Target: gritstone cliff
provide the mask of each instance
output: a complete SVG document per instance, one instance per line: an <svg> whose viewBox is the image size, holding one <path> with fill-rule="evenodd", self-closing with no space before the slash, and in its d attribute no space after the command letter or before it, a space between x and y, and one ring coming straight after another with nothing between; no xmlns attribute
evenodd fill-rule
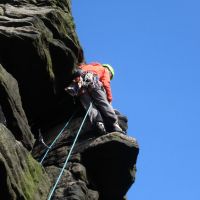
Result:
<svg viewBox="0 0 200 200"><path fill-rule="evenodd" d="M76 134L85 113L78 102L64 92L64 87L70 82L72 70L76 68L77 64L84 60L84 55L76 34L73 19L71 15L71 4L69 0L0 0L0 7L0 178L0 200L43 200L47 199L50 191L62 167ZM123 200L128 190L135 180L136 162L139 149L135 139L119 133L112 133L99 137L86 121L61 179L51 199L60 200ZM40 130L48 146L55 137L76 109L76 114L57 142L51 149L41 165L39 162L47 149L37 138ZM120 124L124 130L127 130L127 118L118 112Z"/></svg>

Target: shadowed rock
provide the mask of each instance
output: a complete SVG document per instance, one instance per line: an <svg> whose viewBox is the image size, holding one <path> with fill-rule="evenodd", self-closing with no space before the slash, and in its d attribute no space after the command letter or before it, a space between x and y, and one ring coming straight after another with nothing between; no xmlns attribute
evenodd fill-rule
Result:
<svg viewBox="0 0 200 200"><path fill-rule="evenodd" d="M4 124L5 126L6 124L6 119L4 113L3 113L1 105L0 106L0 123Z"/></svg>
<svg viewBox="0 0 200 200"><path fill-rule="evenodd" d="M18 141L21 141L29 150L33 147L34 140L33 136L30 130L26 116L22 107L20 95L19 93L17 81L8 73L7 73L5 69L0 65L0 103L3 109L3 110L7 111L1 116L4 117L4 122L13 133L15 137Z"/></svg>
<svg viewBox="0 0 200 200"><path fill-rule="evenodd" d="M70 108L70 104L71 98L64 94L63 88L70 80L71 73L77 62L82 61L83 57L81 48L74 30L73 18L70 13L70 8L67 1L42 1L10 1L10 4L0 4L0 62L8 72L12 74L18 81L21 95L25 111L32 126L42 121L47 121L54 118L55 112L59 113L63 113L61 107L63 97L70 103L64 106Z"/></svg>

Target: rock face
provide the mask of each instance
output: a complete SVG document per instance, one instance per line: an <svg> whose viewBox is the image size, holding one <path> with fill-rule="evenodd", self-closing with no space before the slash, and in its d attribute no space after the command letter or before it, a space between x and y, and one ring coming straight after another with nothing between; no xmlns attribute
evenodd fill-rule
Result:
<svg viewBox="0 0 200 200"><path fill-rule="evenodd" d="M50 192L59 174L72 145L84 116L85 112L77 100L76 102L64 92L64 87L70 83L72 71L76 68L77 64L84 60L83 52L76 35L75 28L71 14L71 5L69 0L1 0L0 5L0 173L1 177L0 188L0 199L21 199L32 200L47 199ZM51 199L62 200L62 199L75 200L123 200L128 190L135 180L136 162L139 149L135 139L119 133L111 133L100 137L91 127L90 123L86 120L62 176L53 194ZM127 130L127 118L117 112L120 124L125 131ZM67 127L63 128L65 124L76 109L77 111ZM52 147L51 143L62 129L62 134ZM42 134L45 145L38 138L39 129ZM48 155L39 163L48 149ZM46 144L52 148L47 149Z"/></svg>
<svg viewBox="0 0 200 200"><path fill-rule="evenodd" d="M72 156L68 164L57 190L56 189L54 199L64 198L67 193L67 199L87 199L102 200L117 199L122 200L135 178L135 165L138 152L138 146L135 139L119 133L111 133L100 137L94 132L89 130L88 124L86 123L74 149ZM82 118L76 118L76 117L65 130L61 136L52 148L48 155L43 162L43 165L51 176L51 180L55 181L64 162L69 152L79 127ZM46 143L50 146L53 137L54 139L64 125L58 126L46 133L45 138ZM41 160L41 156L47 151L46 147L40 143L34 148L33 155L37 160Z"/></svg>
<svg viewBox="0 0 200 200"><path fill-rule="evenodd" d="M60 101L63 94L63 86L69 82L72 69L78 62L83 60L82 50L79 45L77 37L74 31L74 26L71 14L70 13L70 6L67 0L59 1L50 0L20 1L13 0L0 4L0 62L8 72L12 74L17 79L25 111L29 119L29 122L34 125L41 122L40 120L46 119L49 116L53 116L53 112L58 112L62 106ZM71 107L69 102L68 106Z"/></svg>
<svg viewBox="0 0 200 200"><path fill-rule="evenodd" d="M46 172L41 167L33 158L29 152L24 148L22 144L15 139L12 134L4 125L0 124L0 173L1 177L0 190L0 199L14 199L12 200L19 199L41 199L45 200L50 186Z"/></svg>
<svg viewBox="0 0 200 200"><path fill-rule="evenodd" d="M1 108L1 120L4 125L7 125L12 132L16 139L22 141L23 144L29 149L31 149L33 145L34 139L32 134L28 125L28 122L26 116L22 107L21 100L19 93L17 81L8 73L7 73L5 69L0 65L0 92L1 96L0 103L3 107L5 111L5 116Z"/></svg>

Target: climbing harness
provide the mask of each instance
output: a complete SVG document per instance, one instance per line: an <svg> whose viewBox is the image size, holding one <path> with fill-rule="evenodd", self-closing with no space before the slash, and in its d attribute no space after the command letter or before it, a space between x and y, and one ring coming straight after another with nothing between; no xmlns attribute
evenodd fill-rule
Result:
<svg viewBox="0 0 200 200"><path fill-rule="evenodd" d="M77 111L75 111L67 122L64 126L63 128L56 137L53 141L50 146L47 146L44 142L43 138L42 137L40 138L42 143L47 147L47 149L45 153L40 162L40 164L42 164L44 160L53 146L60 137L70 122L75 115ZM41 134L41 132L38 133Z"/></svg>
<svg viewBox="0 0 200 200"><path fill-rule="evenodd" d="M74 100L74 97L85 93L86 91L89 92L93 88L99 88L103 87L102 83L99 80L99 79L98 75L90 71L85 71L81 73L78 80L72 82L69 86L65 88L65 91L73 97Z"/></svg>
<svg viewBox="0 0 200 200"><path fill-rule="evenodd" d="M49 194L48 199L49 200L51 199L54 192L57 186L57 185L61 178L63 174L64 170L65 169L69 159L71 155L73 149L77 141L79 135L85 122L86 118L87 117L90 110L92 106L92 102L91 102L89 107L80 126L76 136L69 152L64 164L60 173L54 185Z"/></svg>
<svg viewBox="0 0 200 200"><path fill-rule="evenodd" d="M88 71L84 71L81 76L83 77L83 87L87 88L90 87L95 87L100 84L98 75L92 72Z"/></svg>

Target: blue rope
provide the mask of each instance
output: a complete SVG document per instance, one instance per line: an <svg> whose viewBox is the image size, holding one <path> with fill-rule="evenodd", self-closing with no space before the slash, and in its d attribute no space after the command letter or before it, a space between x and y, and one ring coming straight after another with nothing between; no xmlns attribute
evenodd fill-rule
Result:
<svg viewBox="0 0 200 200"><path fill-rule="evenodd" d="M65 168L70 157L73 149L80 133L85 121L88 114L92 106L92 102L91 102L89 107L85 115L80 127L79 128L79 129L73 143L68 155L66 159L62 169L52 189L49 195L48 200L50 200L57 186L57 185L61 178Z"/></svg>
<svg viewBox="0 0 200 200"><path fill-rule="evenodd" d="M76 112L77 111L75 111L70 118L63 128L59 133L52 143L51 144L46 151L44 156L43 157L40 162L40 164L42 164L44 160L53 146L62 134L63 133L65 129L68 125L74 116Z"/></svg>

